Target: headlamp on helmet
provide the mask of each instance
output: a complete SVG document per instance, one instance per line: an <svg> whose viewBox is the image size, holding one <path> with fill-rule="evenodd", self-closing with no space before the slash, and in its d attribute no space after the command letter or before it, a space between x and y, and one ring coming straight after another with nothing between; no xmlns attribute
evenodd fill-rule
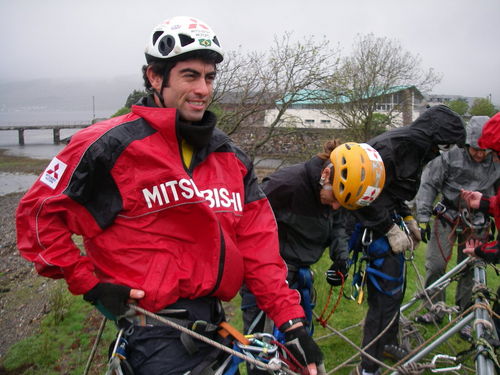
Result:
<svg viewBox="0 0 500 375"><path fill-rule="evenodd" d="M330 154L330 160L333 165L333 171L334 173L332 187L333 193L338 202L344 207L350 210L354 210L371 204L380 194L383 188L385 181L385 169L384 164L380 155L375 149L368 144L349 142L336 147Z"/></svg>

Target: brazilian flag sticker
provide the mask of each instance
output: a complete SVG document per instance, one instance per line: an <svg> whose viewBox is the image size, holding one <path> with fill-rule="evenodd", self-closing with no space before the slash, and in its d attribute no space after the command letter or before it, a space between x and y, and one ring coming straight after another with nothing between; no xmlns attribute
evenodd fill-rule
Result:
<svg viewBox="0 0 500 375"><path fill-rule="evenodd" d="M200 45L206 47L210 47L212 43L211 40L207 39L199 39L199 41Z"/></svg>

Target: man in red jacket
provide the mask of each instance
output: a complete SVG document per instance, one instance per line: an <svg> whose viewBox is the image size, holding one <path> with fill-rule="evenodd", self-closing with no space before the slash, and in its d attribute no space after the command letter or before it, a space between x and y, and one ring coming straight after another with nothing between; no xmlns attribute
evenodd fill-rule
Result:
<svg viewBox="0 0 500 375"><path fill-rule="evenodd" d="M216 118L207 108L211 99L217 64L223 60L223 52L214 31L201 20L188 17L174 17L158 25L151 34L146 49L147 64L143 68L144 83L150 95L133 107L131 113L95 124L75 134L68 145L53 160L21 201L17 213L18 247L23 257L32 261L40 275L65 279L71 292L94 304L110 318L122 323L129 298L142 307L188 327L199 321L208 322L207 327L216 325L225 318L220 301L233 299L244 281L256 297L259 305L285 333L287 345L312 375L322 362L322 353L303 327L304 312L299 303L299 295L286 284L286 265L280 257L276 224L269 204L258 184L251 161L226 135L216 128ZM132 319L133 329L127 329L128 361L136 375L202 373L214 364L214 347L198 341L189 346L176 330L143 316L136 316ZM71 239L74 234L82 236L85 248L84 255ZM207 330L201 333L216 340L216 332Z"/></svg>

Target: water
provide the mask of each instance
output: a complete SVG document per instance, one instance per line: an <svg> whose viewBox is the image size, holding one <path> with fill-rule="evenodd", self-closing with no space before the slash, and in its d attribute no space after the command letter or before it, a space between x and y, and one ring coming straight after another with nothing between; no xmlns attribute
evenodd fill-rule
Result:
<svg viewBox="0 0 500 375"><path fill-rule="evenodd" d="M0 149L6 150L8 155L29 157L39 159L51 159L65 146L64 144L54 145L52 130L47 129L43 130L28 130L24 132L25 145L21 146L19 144L17 131L0 131ZM85 111L9 111L7 112L0 112L0 127L10 125L42 125L65 124L87 124L91 122L92 118L92 114ZM37 177L34 175L0 172L0 195L25 191L33 184ZM63 129L60 133L61 140L70 136L80 129ZM96 118L106 118L115 112L110 111L96 111Z"/></svg>
<svg viewBox="0 0 500 375"><path fill-rule="evenodd" d="M46 129L44 130L28 130L24 132L25 146L19 146L18 131L0 131L0 149L5 149L9 155L30 157L40 159L50 159L58 153L65 145L53 145L53 139L52 130ZM66 111L28 110L26 111L8 111L0 112L0 127L10 125L46 125L69 124L89 124L92 120L93 114L86 111ZM61 139L71 136L80 129L62 129L60 133ZM109 110L102 110L95 113L95 118L107 118L115 111Z"/></svg>

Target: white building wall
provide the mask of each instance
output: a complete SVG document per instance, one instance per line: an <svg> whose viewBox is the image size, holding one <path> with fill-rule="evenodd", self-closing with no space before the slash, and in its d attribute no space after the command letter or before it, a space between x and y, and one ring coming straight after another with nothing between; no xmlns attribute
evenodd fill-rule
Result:
<svg viewBox="0 0 500 375"><path fill-rule="evenodd" d="M342 129L343 127L339 121L323 113L318 109L288 109L282 119L282 126L289 127L327 129ZM278 114L278 109L271 109L265 111L264 126L269 127L276 118ZM402 113L398 113L392 120L392 124L395 126L402 126L403 122ZM421 114L413 109L412 114L412 122ZM385 111L378 111L378 113L387 114Z"/></svg>

